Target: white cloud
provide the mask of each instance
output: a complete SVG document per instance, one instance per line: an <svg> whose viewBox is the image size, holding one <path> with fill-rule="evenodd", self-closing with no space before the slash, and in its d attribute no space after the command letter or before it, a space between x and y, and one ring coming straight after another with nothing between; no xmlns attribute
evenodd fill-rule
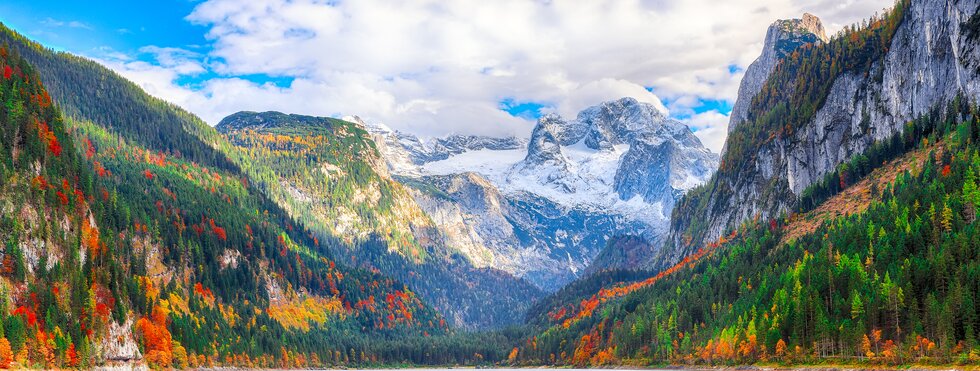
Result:
<svg viewBox="0 0 980 371"><path fill-rule="evenodd" d="M212 48L203 55L152 46L141 51L156 55L157 64L116 60L110 65L155 93L187 108L214 124L223 116L239 110L274 110L317 115L353 114L425 135L443 135L451 132L527 135L533 123L498 110L501 99L542 103L567 116L599 101L629 96L648 102L671 101L670 110L699 126L698 136L717 151L727 132L719 124L725 116L718 112L693 115L692 109L702 99L733 101L741 74L731 72L729 66L745 67L759 54L767 26L777 18L799 17L805 10L823 17L830 31L869 16L892 0L770 0L762 6L755 0L620 0L590 1L463 0L448 2L432 0L406 1L361 0L324 2L311 0L209 0L198 5L187 20L207 26ZM288 86L255 83L235 77L255 74L292 78ZM180 76L200 74L206 70L215 75L189 89L173 82ZM656 95L644 89L654 86Z"/></svg>
<svg viewBox="0 0 980 371"><path fill-rule="evenodd" d="M707 148L716 153L721 153L727 135L729 115L720 113L716 109L696 114L695 114L683 121L693 130L695 134Z"/></svg>
<svg viewBox="0 0 980 371"><path fill-rule="evenodd" d="M80 21L74 20L64 21L55 19L48 17L41 21L41 24L48 27L61 27L76 28L83 29L92 30L92 27L85 23Z"/></svg>

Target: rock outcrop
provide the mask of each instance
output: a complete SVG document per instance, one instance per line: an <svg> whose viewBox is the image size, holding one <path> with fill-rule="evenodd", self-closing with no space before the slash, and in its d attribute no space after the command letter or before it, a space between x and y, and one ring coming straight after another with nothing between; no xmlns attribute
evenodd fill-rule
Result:
<svg viewBox="0 0 980 371"><path fill-rule="evenodd" d="M959 95L976 104L980 96L980 54L977 39L966 25L977 19L979 0L919 0L910 2L886 52L872 64L868 73L844 73L835 80L825 100L811 120L788 136L767 142L751 151L751 157L746 166L735 172L720 171L709 183L710 191L696 195L705 199L691 200L704 206L698 214L682 211L675 213L667 248L663 252L660 260L668 263L677 261L703 243L717 238L742 222L754 218L771 218L791 209L804 189L855 155L863 152L876 141L882 140L902 131L907 122L944 106ZM704 227L702 234L693 237L687 233L694 222ZM751 97L739 95L740 104ZM759 80L742 83L754 86Z"/></svg>
<svg viewBox="0 0 980 371"><path fill-rule="evenodd" d="M748 119L748 111L752 100L758 93L766 80L781 59L801 46L810 43L822 43L828 41L824 28L820 19L806 12L800 19L780 20L773 23L768 29L761 55L747 67L740 84L737 99L730 115L729 133L739 124Z"/></svg>

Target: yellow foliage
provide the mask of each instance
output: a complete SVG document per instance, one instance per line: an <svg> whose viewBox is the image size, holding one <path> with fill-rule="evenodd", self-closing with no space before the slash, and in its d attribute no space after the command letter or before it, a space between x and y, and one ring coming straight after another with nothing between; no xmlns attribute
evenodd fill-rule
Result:
<svg viewBox="0 0 980 371"><path fill-rule="evenodd" d="M310 296L301 300L295 299L270 305L268 309L268 314L286 328L297 329L305 331L309 331L312 324L323 325L332 316L337 316L343 318L344 309L341 301L336 298L326 298L315 296Z"/></svg>

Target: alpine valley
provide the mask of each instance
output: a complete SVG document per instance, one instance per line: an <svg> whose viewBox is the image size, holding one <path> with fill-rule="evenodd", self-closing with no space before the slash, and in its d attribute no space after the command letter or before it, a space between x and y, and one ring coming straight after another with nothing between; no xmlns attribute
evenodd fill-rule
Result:
<svg viewBox="0 0 980 371"><path fill-rule="evenodd" d="M544 111L516 136L418 135L355 116L321 117L295 112L236 112L211 125L185 109L158 98L96 61L48 48L0 24L0 344L1 368L346 368L435 366L684 367L739 366L980 367L980 228L977 224L980 187L980 0L899 0L889 9L829 36L816 15L773 22L764 36L761 55L743 71L721 155L709 150L694 131L663 106L628 97L593 102L572 117Z"/></svg>

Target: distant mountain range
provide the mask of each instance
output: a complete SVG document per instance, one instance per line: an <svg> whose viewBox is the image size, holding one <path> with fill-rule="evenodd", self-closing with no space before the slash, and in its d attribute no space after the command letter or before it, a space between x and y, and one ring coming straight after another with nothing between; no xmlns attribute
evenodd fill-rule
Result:
<svg viewBox="0 0 980 371"><path fill-rule="evenodd" d="M544 114L526 137L455 136L426 139L352 117L342 119L271 112L239 111L212 127L183 109L147 95L138 86L93 61L47 49L0 25L0 278L0 368L87 368L126 365L154 367L327 368L434 365L611 367L674 364L684 367L831 363L867 367L977 365L980 352L980 230L977 226L980 184L980 0L902 0L886 12L828 38L819 19L809 14L771 24L760 57L745 70L721 157L704 148L691 129L654 106L626 98L595 104L572 117Z"/></svg>
<svg viewBox="0 0 980 371"><path fill-rule="evenodd" d="M515 138L501 138L453 136L430 141L351 118L371 131L390 170L406 184L416 189L415 197L446 237L448 245L461 246L474 265L494 267L527 279L546 290L552 291L580 276L612 237L634 235L647 241L650 246L659 246L666 233L669 211L684 192L708 179L717 166L718 157L705 148L690 129L653 106L629 97L587 108L571 121L550 113L539 119L528 141ZM645 266L636 262L623 262L622 268L639 268Z"/></svg>

